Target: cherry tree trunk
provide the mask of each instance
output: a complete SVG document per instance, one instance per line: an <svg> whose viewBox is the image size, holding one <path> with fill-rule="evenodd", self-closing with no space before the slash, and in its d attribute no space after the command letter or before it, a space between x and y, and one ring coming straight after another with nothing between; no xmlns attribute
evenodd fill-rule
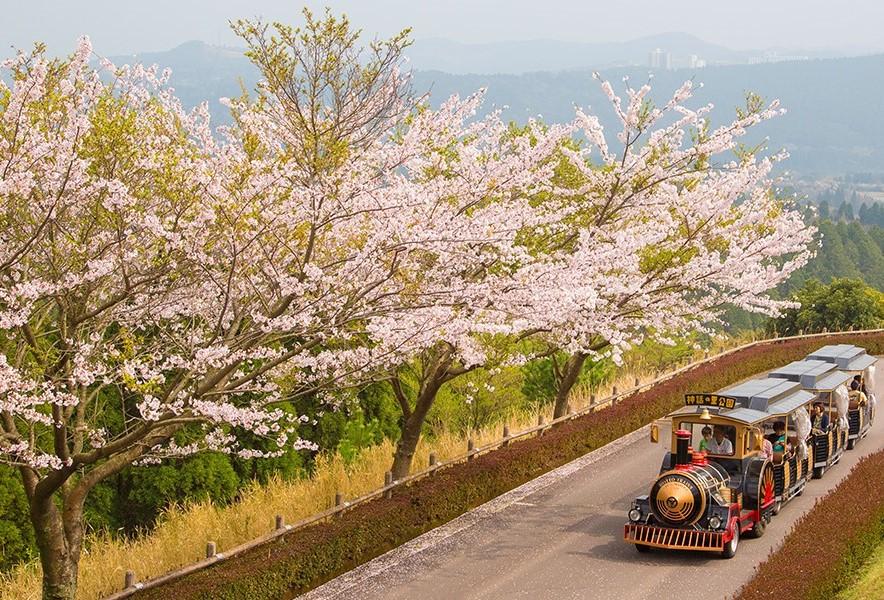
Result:
<svg viewBox="0 0 884 600"><path fill-rule="evenodd" d="M414 409L404 421L394 456L392 468L393 480L401 479L408 476L426 417L435 400L438 391L444 380L440 377L429 380L421 390L418 396Z"/></svg>
<svg viewBox="0 0 884 600"><path fill-rule="evenodd" d="M62 513L52 498L32 498L30 506L31 521L34 527L36 540L39 550L42 569L42 600L75 600L78 578L78 569L83 531L82 510L65 508Z"/></svg>
<svg viewBox="0 0 884 600"><path fill-rule="evenodd" d="M553 418L558 418L564 416L567 412L569 395L579 376L588 355L583 353L576 353L569 356L562 370L556 377L555 387L556 391L554 411Z"/></svg>

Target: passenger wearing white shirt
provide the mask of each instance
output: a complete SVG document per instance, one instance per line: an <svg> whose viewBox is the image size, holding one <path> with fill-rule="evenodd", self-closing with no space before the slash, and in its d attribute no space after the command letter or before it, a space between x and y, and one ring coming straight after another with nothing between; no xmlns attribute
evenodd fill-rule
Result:
<svg viewBox="0 0 884 600"><path fill-rule="evenodd" d="M732 443L725 435L724 427L720 425L715 425L713 429L713 439L708 443L707 448L709 453L719 455L733 455L734 452Z"/></svg>

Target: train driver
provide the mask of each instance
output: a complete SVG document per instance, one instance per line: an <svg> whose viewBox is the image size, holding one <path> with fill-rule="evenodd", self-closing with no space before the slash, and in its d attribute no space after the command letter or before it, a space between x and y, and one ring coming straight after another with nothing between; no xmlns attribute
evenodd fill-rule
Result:
<svg viewBox="0 0 884 600"><path fill-rule="evenodd" d="M733 455L734 451L732 442L725 436L725 427L722 425L715 425L713 428L713 436L708 445L708 450L711 454L724 455Z"/></svg>

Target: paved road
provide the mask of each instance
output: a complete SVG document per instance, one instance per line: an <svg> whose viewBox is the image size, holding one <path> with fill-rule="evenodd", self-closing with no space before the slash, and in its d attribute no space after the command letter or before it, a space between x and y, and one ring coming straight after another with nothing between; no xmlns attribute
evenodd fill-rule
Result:
<svg viewBox="0 0 884 600"><path fill-rule="evenodd" d="M621 540L626 511L633 497L646 492L658 471L665 448L663 444L651 444L644 429L531 482L302 596L303 600L446 599L503 599L524 598L650 600L673 598L727 598L752 575L753 566L780 544L795 520L838 483L860 457L884 447L884 411L880 415L868 436L821 479L811 481L803 495L790 502L772 522L761 540L742 539L736 558L726 560L703 553L678 553L663 551L641 554ZM661 421L661 440L668 440L668 427Z"/></svg>

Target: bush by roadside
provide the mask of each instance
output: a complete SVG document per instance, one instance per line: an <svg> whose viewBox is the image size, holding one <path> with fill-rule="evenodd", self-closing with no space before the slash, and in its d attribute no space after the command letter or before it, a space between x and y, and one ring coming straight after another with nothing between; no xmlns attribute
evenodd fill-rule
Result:
<svg viewBox="0 0 884 600"><path fill-rule="evenodd" d="M415 537L519 485L630 432L680 406L685 392L713 390L800 358L827 343L853 343L867 348L869 353L884 354L884 334L859 334L847 336L769 342L704 364L641 393L629 396L614 406L559 425L540 438L527 439L440 472L395 492L392 499L381 499L359 505L330 521L297 531L227 562L223 562L165 585L137 593L136 599L181 598L224 598L250 600L290 597L308 590Z"/></svg>
<svg viewBox="0 0 884 600"><path fill-rule="evenodd" d="M870 557L874 555L884 537L884 463L884 450L861 459L842 482L798 521L785 539L782 548L774 552L757 568L755 576L740 591L735 600L749 600L786 597L813 600L831 599L857 579Z"/></svg>

